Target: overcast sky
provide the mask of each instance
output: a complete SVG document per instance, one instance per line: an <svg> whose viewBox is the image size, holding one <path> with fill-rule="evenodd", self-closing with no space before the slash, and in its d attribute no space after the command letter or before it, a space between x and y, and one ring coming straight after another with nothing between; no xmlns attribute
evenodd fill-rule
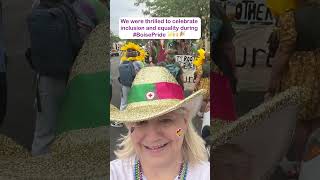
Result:
<svg viewBox="0 0 320 180"><path fill-rule="evenodd" d="M135 6L134 4L135 0L111 0L110 3L110 27L112 32L117 35L120 33L118 33L119 23L119 18L122 17L144 17L142 10L145 6L141 4L140 6Z"/></svg>

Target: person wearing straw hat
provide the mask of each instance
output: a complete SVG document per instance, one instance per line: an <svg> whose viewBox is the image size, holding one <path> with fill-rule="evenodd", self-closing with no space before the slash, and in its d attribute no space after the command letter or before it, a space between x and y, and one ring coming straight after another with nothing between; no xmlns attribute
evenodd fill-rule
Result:
<svg viewBox="0 0 320 180"><path fill-rule="evenodd" d="M152 66L143 68L139 71L132 85L128 98L128 105L125 110L121 111L111 104L110 109L110 120L124 123L128 129L128 134L122 137L119 149L115 151L117 159L110 162L110 180L157 179L173 179L177 180L188 179L210 180L210 164L208 161L208 153L205 147L205 143L202 139L196 132L192 124L192 119L198 111L201 105L204 90L200 90L184 99L183 90L172 75L166 68L158 66Z"/></svg>

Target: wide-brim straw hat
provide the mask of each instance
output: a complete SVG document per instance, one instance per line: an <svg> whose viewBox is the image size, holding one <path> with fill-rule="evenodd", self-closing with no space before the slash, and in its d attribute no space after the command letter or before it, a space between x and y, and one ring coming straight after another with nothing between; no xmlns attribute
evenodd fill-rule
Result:
<svg viewBox="0 0 320 180"><path fill-rule="evenodd" d="M300 87L293 87L281 93L269 100L264 102L257 107L251 110L233 122L227 122L223 120L217 119L211 119L211 135L206 138L206 142L213 147L221 146L228 143L235 137L240 136L264 123L264 121L268 121L271 114L279 111L291 104L296 104L294 105L300 106L305 98L306 95L304 89Z"/></svg>
<svg viewBox="0 0 320 180"><path fill-rule="evenodd" d="M136 122L148 120L158 117L183 107L187 109L192 117L197 113L200 108L201 104L203 98L204 90L200 90L196 92L185 98L184 95L184 91L170 72L166 68L157 66L151 66L143 68L137 73L136 77L133 82L131 89L128 95L128 104L125 110L121 111L113 105L110 106L110 120L124 123L129 122Z"/></svg>
<svg viewBox="0 0 320 180"><path fill-rule="evenodd" d="M96 179L103 180L109 178L109 146L108 129L105 125L101 127L69 131L58 136L50 147L50 154L34 157L25 149L6 136L0 134L0 179L10 180L39 179Z"/></svg>

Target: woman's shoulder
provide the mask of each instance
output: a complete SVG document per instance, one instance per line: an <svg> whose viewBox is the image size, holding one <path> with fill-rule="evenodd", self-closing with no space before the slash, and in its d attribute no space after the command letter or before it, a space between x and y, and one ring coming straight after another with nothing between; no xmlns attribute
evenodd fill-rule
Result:
<svg viewBox="0 0 320 180"><path fill-rule="evenodd" d="M206 161L200 161L200 162L194 165L193 168L198 169L210 169L210 162Z"/></svg>
<svg viewBox="0 0 320 180"><path fill-rule="evenodd" d="M134 165L134 158L132 157L124 159L116 159L111 161L110 163L110 167L116 167L131 166L133 163Z"/></svg>
<svg viewBox="0 0 320 180"><path fill-rule="evenodd" d="M201 180L209 180L210 178L210 163L207 161L202 161L198 163L191 166L190 167L190 179L194 179L193 178Z"/></svg>
<svg viewBox="0 0 320 180"><path fill-rule="evenodd" d="M117 159L110 162L110 180L114 180L129 179L131 178L133 172L134 158L128 158L126 159Z"/></svg>

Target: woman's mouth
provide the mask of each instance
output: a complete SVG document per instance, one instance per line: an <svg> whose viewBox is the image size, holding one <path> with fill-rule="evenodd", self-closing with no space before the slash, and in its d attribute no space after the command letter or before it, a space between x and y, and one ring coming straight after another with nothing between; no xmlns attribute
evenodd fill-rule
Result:
<svg viewBox="0 0 320 180"><path fill-rule="evenodd" d="M158 152L162 150L163 148L164 150L164 147L169 143L164 143L166 144L162 144L154 146L148 146L144 145L144 147L148 150L152 152Z"/></svg>

